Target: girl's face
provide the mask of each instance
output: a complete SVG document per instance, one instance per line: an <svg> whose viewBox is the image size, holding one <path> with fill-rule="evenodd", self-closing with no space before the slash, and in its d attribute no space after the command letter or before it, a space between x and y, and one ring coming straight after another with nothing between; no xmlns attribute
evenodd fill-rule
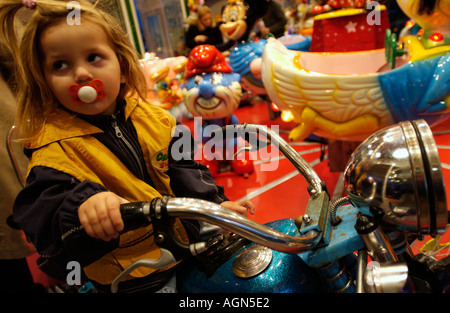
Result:
<svg viewBox="0 0 450 313"><path fill-rule="evenodd" d="M208 13L207 13L201 17L200 20L203 25L207 28L207 27L211 27L212 23L212 14Z"/></svg>
<svg viewBox="0 0 450 313"><path fill-rule="evenodd" d="M121 74L119 62L115 52L110 45L106 35L101 27L89 21L83 21L81 25L68 25L64 19L59 23L49 27L43 31L40 39L41 47L44 57L44 71L45 79L53 93L62 105L73 112L86 115L111 114L115 112L116 101L120 88L120 84L124 82L124 78ZM89 103L75 104L69 91L70 85L86 85L95 79L102 80L106 98Z"/></svg>

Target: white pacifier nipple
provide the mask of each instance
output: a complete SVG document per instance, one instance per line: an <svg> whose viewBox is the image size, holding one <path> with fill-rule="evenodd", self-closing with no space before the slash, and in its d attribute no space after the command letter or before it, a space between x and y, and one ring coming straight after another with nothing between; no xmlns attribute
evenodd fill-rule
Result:
<svg viewBox="0 0 450 313"><path fill-rule="evenodd" d="M97 93L96 89L90 86L82 86L78 91L78 97L82 102L87 103L91 103L95 101L97 97Z"/></svg>

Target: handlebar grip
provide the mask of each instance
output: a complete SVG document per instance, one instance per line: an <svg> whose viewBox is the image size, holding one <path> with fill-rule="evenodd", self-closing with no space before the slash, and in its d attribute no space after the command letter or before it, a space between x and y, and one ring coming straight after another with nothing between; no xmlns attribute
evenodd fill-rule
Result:
<svg viewBox="0 0 450 313"><path fill-rule="evenodd" d="M133 202L120 205L120 210L122 218L124 222L126 231L137 228L145 226L151 223L150 216L150 208L151 202Z"/></svg>
<svg viewBox="0 0 450 313"><path fill-rule="evenodd" d="M150 202L132 202L128 203L122 204L120 206L120 211L122 215L122 218L127 217L149 217L150 211Z"/></svg>

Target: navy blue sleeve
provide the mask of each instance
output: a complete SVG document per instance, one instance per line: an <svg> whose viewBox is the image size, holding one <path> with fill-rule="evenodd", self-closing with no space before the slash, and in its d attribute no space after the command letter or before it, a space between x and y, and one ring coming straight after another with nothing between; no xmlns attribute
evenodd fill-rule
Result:
<svg viewBox="0 0 450 313"><path fill-rule="evenodd" d="M185 40L186 46L190 49L194 48L197 44L194 39L198 34L199 33L198 28L194 25L190 25L185 35Z"/></svg>
<svg viewBox="0 0 450 313"><path fill-rule="evenodd" d="M29 240L34 246L39 255L45 259L51 259L65 268L68 261L78 261L82 266L86 266L114 249L118 246L118 239L109 242L89 237L81 226L78 216L78 209L81 204L94 194L105 191L104 187L96 183L88 181L81 182L68 174L46 167L34 167L27 178L27 185L17 196L13 210L14 221L24 232Z"/></svg>
<svg viewBox="0 0 450 313"><path fill-rule="evenodd" d="M170 185L176 197L185 197L202 199L219 204L229 200L225 195L223 187L217 185L206 165L199 163L194 159L195 151L195 145L194 140L190 132L182 125L178 123L174 137L169 146L169 169L167 173L170 178Z"/></svg>

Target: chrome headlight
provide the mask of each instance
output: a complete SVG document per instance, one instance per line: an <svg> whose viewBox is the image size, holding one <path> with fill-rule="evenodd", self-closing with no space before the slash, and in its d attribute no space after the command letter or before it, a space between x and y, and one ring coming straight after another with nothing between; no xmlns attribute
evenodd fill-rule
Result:
<svg viewBox="0 0 450 313"><path fill-rule="evenodd" d="M448 222L445 188L440 160L431 130L424 120L402 122L381 130L366 139L353 153L347 165L345 172L345 184L346 190L353 204L364 210L376 214L381 213L385 221L398 229L419 234L439 234L444 232Z"/></svg>

